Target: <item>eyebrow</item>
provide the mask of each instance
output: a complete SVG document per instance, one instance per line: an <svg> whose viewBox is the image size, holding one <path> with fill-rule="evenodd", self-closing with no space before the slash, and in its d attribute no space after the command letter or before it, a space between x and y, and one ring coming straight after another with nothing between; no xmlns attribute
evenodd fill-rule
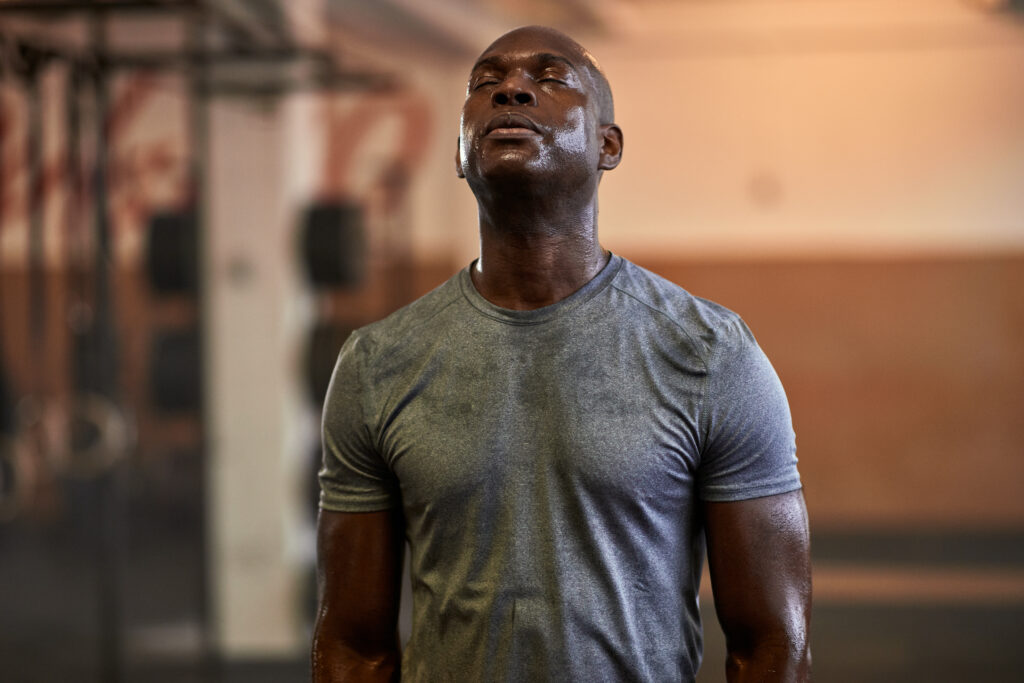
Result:
<svg viewBox="0 0 1024 683"><path fill-rule="evenodd" d="M530 57L531 61L543 64L553 62L561 63L576 71L577 67L573 62L564 56L553 53L544 52L535 54ZM491 66L499 67L503 66L507 59L503 54L480 58L473 66L470 73L474 73L482 67Z"/></svg>

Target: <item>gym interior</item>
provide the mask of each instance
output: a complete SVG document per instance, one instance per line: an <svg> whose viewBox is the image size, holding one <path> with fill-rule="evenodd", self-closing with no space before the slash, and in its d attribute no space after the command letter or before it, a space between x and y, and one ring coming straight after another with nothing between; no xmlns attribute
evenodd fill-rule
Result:
<svg viewBox="0 0 1024 683"><path fill-rule="evenodd" d="M622 165L602 179L600 226L603 246L743 315L775 366L790 399L811 526L814 570L813 655L816 679L836 683L872 681L994 682L1019 678L1016 650L1024 636L1024 53L1024 3L1019 0L763 0L422 0L0 0L0 679L22 683L305 681L316 596L314 569L320 410L336 355L347 334L426 293L475 258L476 203L454 171L453 156L469 64L494 37L516 25L545 24L564 29L595 53L610 78L626 143ZM701 683L724 681L724 649L706 576L701 589L706 634Z"/></svg>

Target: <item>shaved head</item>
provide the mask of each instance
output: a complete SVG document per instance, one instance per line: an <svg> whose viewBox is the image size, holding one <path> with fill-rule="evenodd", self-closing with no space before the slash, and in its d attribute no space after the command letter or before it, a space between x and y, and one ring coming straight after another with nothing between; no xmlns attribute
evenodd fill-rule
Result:
<svg viewBox="0 0 1024 683"><path fill-rule="evenodd" d="M583 66L588 75L598 108L601 124L609 124L614 122L614 104L610 85L602 69L594 56L571 37L553 28L541 26L524 26L512 30L499 37L483 51L482 55L486 55L500 46L502 42L520 34L544 35L564 44L566 51L574 56L579 65Z"/></svg>

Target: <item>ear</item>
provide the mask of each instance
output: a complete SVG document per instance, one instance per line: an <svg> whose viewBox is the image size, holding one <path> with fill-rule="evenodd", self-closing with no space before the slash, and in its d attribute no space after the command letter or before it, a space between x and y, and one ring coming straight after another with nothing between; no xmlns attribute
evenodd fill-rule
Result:
<svg viewBox="0 0 1024 683"><path fill-rule="evenodd" d="M461 137L457 137L457 141L455 157L455 164L456 174L458 178L466 178L462 167L461 158Z"/></svg>
<svg viewBox="0 0 1024 683"><path fill-rule="evenodd" d="M601 170L611 170L617 167L621 160L623 149L623 135L621 129L615 124L608 124L600 126L600 133L603 140L598 167Z"/></svg>

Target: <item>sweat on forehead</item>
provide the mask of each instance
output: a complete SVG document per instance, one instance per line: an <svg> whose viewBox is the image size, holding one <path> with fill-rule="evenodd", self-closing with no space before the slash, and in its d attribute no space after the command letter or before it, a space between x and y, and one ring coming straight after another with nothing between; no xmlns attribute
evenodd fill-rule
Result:
<svg viewBox="0 0 1024 683"><path fill-rule="evenodd" d="M511 30L495 40L481 53L480 59L500 53L504 43L512 44L517 39L536 39L548 42L552 47L556 47L572 61L582 63L591 79L601 114L602 123L614 123L614 105L610 86L599 64L592 54L569 36L553 28L541 26L526 26Z"/></svg>

